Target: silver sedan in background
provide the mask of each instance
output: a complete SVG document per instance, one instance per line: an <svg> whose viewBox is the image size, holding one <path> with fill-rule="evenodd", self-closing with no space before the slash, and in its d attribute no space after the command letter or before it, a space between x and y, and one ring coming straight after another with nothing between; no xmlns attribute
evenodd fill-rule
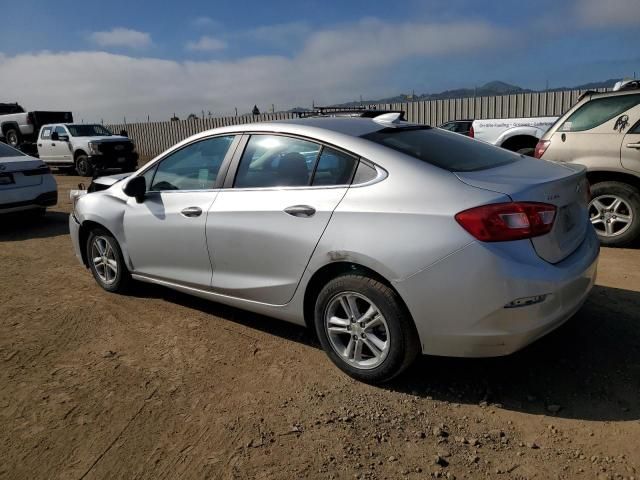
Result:
<svg viewBox="0 0 640 480"><path fill-rule="evenodd" d="M103 289L119 293L136 280L154 283L219 302L314 328L329 358L347 374L366 382L386 382L404 370L419 353L469 357L497 356L512 353L561 325L582 306L595 280L599 244L587 214L589 191L583 168L532 159L446 131L400 121L395 113L372 118L315 118L227 127L198 134L169 149L132 175L103 178L93 185L91 193L74 195L70 226L75 253Z"/></svg>

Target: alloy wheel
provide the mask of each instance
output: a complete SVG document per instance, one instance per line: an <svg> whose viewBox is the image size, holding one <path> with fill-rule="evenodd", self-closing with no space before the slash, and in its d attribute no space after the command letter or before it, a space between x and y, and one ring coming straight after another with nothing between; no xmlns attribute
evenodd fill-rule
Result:
<svg viewBox="0 0 640 480"><path fill-rule="evenodd" d="M325 326L331 346L343 361L359 369L373 369L380 365L387 357L390 347L390 339L389 328L385 319L378 307L368 298L356 292L341 292L332 298L325 311Z"/></svg>
<svg viewBox="0 0 640 480"><path fill-rule="evenodd" d="M605 237L612 237L620 235L626 232L631 226L633 222L633 212L629 204L622 198L616 195L607 194L596 197L589 203L589 215L591 222L599 235Z"/></svg>
<svg viewBox="0 0 640 480"><path fill-rule="evenodd" d="M13 147L17 147L19 142L17 133L12 130L8 132L7 137L7 143Z"/></svg>
<svg viewBox="0 0 640 480"><path fill-rule="evenodd" d="M103 236L96 236L92 242L91 253L92 260L95 271L99 278L106 286L114 283L117 277L118 271L118 265L115 252L109 240Z"/></svg>

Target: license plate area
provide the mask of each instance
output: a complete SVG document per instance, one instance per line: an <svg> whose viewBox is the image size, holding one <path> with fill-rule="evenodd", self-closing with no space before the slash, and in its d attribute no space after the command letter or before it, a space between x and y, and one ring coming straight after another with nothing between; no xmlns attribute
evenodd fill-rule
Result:
<svg viewBox="0 0 640 480"><path fill-rule="evenodd" d="M574 205L568 205L560 208L558 217L561 230L564 233L568 233L572 231L575 227L577 223L576 213L576 208L574 208Z"/></svg>
<svg viewBox="0 0 640 480"><path fill-rule="evenodd" d="M14 179L12 174L8 173L0 173L0 185L7 185L12 184L14 183Z"/></svg>
<svg viewBox="0 0 640 480"><path fill-rule="evenodd" d="M126 160L126 158L124 157L119 157L117 160L118 163L124 163Z"/></svg>

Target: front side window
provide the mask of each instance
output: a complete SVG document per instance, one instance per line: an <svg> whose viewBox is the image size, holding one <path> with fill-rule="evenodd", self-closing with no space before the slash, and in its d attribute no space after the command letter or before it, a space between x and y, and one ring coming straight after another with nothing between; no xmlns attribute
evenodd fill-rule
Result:
<svg viewBox="0 0 640 480"><path fill-rule="evenodd" d="M222 163L234 139L233 135L206 139L189 145L171 154L160 162L155 168L155 173L151 181L147 176L148 170L144 175L148 185L151 184L150 191L206 190L215 188L216 180Z"/></svg>
<svg viewBox="0 0 640 480"><path fill-rule="evenodd" d="M284 186L306 186L310 184L311 177L321 146L315 143L295 138L275 135L252 135L248 142L239 164L234 184L234 188L258 188Z"/></svg>
<svg viewBox="0 0 640 480"><path fill-rule="evenodd" d="M352 156L328 147L323 147L316 169L313 175L312 186L342 185L349 184L353 176L355 167L357 163L357 159Z"/></svg>
<svg viewBox="0 0 640 480"><path fill-rule="evenodd" d="M61 126L56 126L54 130L54 132L58 134L60 138L61 137L67 137L68 139L68 134L65 128Z"/></svg>
<svg viewBox="0 0 640 480"><path fill-rule="evenodd" d="M43 128L41 135L41 139L49 139L51 135L52 128L50 127L45 127L47 128Z"/></svg>
<svg viewBox="0 0 640 480"><path fill-rule="evenodd" d="M569 116L560 127L560 131L570 132L583 131L589 130L603 124L640 103L640 95L623 95L619 96L598 98L585 104Z"/></svg>

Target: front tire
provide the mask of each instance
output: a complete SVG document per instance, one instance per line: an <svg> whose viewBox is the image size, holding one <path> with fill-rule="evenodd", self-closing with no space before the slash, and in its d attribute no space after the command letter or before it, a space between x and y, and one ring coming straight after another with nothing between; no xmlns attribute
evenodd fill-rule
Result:
<svg viewBox="0 0 640 480"><path fill-rule="evenodd" d="M420 347L416 330L409 314L395 291L380 281L360 274L347 274L334 278L323 287L316 300L314 319L318 337L326 353L336 366L353 378L364 382L377 384L387 382L401 373L415 360Z"/></svg>
<svg viewBox="0 0 640 480"><path fill-rule="evenodd" d="M602 245L612 247L626 247L635 243L640 237L640 189L625 183L613 181L598 182L591 186L592 199L589 205L589 216Z"/></svg>
<svg viewBox="0 0 640 480"><path fill-rule="evenodd" d="M90 232L86 245L86 257L91 271L97 283L104 289L110 292L123 292L127 290L131 282L131 275L125 263L121 250L117 241L109 232L101 228L96 228Z"/></svg>
<svg viewBox="0 0 640 480"><path fill-rule="evenodd" d="M90 163L87 155L83 154L79 154L76 158L75 163L75 170L79 176L90 177L93 175L94 171L93 167Z"/></svg>

